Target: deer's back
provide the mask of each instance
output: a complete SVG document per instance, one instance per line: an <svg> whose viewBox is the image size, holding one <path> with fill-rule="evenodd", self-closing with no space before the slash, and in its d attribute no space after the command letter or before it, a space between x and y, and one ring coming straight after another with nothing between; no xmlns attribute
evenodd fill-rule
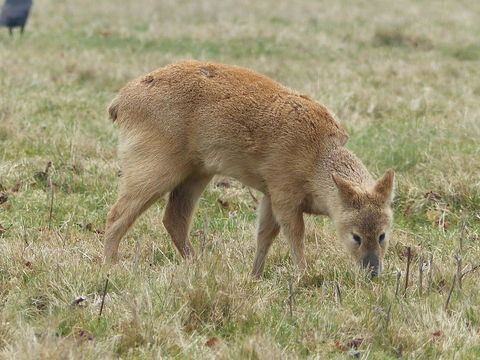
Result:
<svg viewBox="0 0 480 360"><path fill-rule="evenodd" d="M280 84L265 76L244 68L222 64L196 61L191 60L167 65L129 83L118 95L116 112L120 128L133 129L140 127L147 129L150 136L153 132L163 139L175 138L179 147L185 152L208 164L253 162L260 167L263 162L284 162L297 159L314 159L320 152L345 143L348 137L324 106L303 95L297 94Z"/></svg>

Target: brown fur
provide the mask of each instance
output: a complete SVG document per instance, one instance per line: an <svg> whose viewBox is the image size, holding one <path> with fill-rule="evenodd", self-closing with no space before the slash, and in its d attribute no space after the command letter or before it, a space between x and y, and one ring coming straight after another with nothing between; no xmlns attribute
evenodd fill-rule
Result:
<svg viewBox="0 0 480 360"><path fill-rule="evenodd" d="M379 182L374 181L359 159L343 147L349 137L325 107L306 96L298 94L265 76L240 67L192 60L169 64L127 84L108 108L111 119L117 123L120 131L119 152L123 175L119 198L107 217L105 256L110 263L116 260L120 240L138 216L163 194L170 193L163 221L181 255L185 257L194 254L188 238L190 223L198 198L214 174L230 176L264 193L259 212L257 240L258 244L253 273L258 276L262 274L266 255L273 240L281 228L290 243L294 262L301 268L305 267L303 237L304 230L303 213L326 214L333 219L339 236L360 264L367 253L383 258L388 238L380 246L378 239L380 232L388 232L391 224L390 202L393 184L393 171L389 170ZM360 246L353 243L352 231L365 238Z"/></svg>
<svg viewBox="0 0 480 360"><path fill-rule="evenodd" d="M110 105L108 109L110 119L113 121L111 122L115 122L117 118L118 109L119 101L118 103L118 98L115 98Z"/></svg>

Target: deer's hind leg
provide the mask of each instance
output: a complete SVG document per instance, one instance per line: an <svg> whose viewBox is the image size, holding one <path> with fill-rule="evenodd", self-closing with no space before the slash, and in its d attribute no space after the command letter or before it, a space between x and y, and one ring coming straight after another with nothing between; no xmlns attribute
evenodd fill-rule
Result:
<svg viewBox="0 0 480 360"><path fill-rule="evenodd" d="M177 186L185 177L186 169L179 164L175 164L171 161L161 161L157 158L143 157L140 159L132 155L124 164L122 182L119 195L117 200L108 213L105 235L105 239L104 256L107 263L114 263L117 261L119 245L122 238L138 217L163 195Z"/></svg>
<svg viewBox="0 0 480 360"><path fill-rule="evenodd" d="M171 191L163 220L164 225L171 237L175 245L182 257L186 258L194 255L193 249L188 239L189 230L191 225L191 220L199 198L203 191L210 181L213 175L208 174L198 174L196 173L189 176Z"/></svg>

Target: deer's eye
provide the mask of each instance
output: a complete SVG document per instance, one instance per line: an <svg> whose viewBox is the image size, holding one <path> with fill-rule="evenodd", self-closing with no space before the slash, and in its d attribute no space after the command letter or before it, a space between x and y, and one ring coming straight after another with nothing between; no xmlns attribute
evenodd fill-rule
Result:
<svg viewBox="0 0 480 360"><path fill-rule="evenodd" d="M382 233L379 237L379 241L380 243L384 241L385 237L385 233Z"/></svg>
<svg viewBox="0 0 480 360"><path fill-rule="evenodd" d="M360 236L356 234L352 234L354 240L359 246L361 243L361 238Z"/></svg>

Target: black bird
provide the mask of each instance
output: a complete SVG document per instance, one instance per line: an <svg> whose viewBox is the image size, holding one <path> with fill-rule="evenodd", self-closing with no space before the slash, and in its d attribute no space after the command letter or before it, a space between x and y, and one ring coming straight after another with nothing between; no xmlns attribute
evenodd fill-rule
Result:
<svg viewBox="0 0 480 360"><path fill-rule="evenodd" d="M32 0L6 0L2 8L0 15L0 26L5 26L9 28L10 35L13 35L13 27L20 27L21 34L23 34L25 25L29 14L30 9L32 5Z"/></svg>

